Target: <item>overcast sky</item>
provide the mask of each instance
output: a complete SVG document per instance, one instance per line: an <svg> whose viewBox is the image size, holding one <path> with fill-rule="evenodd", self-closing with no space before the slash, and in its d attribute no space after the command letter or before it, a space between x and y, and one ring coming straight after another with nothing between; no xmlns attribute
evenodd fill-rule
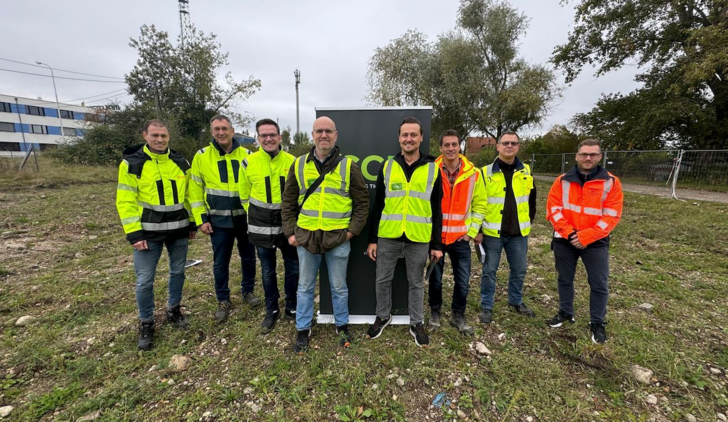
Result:
<svg viewBox="0 0 728 422"><path fill-rule="evenodd" d="M395 0L339 1L190 0L190 18L199 30L216 33L223 50L229 52L229 65L222 69L220 77L229 70L239 81L252 75L261 80L263 88L238 109L259 119L266 117L277 119L282 127L296 127L294 69L301 71L300 97L301 129L310 132L316 107L342 107L365 106L367 63L375 48L383 46L409 29L417 29L433 40L440 34L454 27L459 2L454 0ZM44 62L55 68L97 75L121 78L132 69L137 58L136 51L128 45L129 38L138 37L141 24L154 24L175 39L179 32L178 2L174 0L75 0L71 1L26 0L3 2L0 15L0 58L29 63ZM546 63L556 45L564 43L573 24L573 6L561 7L558 0L511 0L511 4L530 17L530 26L521 44L521 55L529 62ZM545 132L555 124L566 124L575 113L590 110L602 92L631 92L637 85L633 80L636 68L627 68L596 79L592 69L586 69L572 85L564 87L563 95L544 125L529 132ZM125 86L117 80L57 72L57 76L113 81L95 82L55 79L60 101L86 99L87 105L101 104L113 100L128 102L132 98L121 91ZM55 100L50 78L0 71L0 94ZM0 69L49 74L47 69L0 60Z"/></svg>

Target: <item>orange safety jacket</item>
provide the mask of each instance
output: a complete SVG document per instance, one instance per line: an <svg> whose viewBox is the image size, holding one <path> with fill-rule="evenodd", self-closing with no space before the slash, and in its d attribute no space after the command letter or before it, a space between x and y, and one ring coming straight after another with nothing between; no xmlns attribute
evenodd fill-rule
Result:
<svg viewBox="0 0 728 422"><path fill-rule="evenodd" d="M576 165L568 172L558 177L554 182L549 193L547 201L547 218L554 227L554 238L568 238L572 233L576 233L581 244L586 246L609 235L621 218L623 205L623 196L621 184L618 178L600 167L593 179L587 181L582 185Z"/></svg>
<svg viewBox="0 0 728 422"><path fill-rule="evenodd" d="M481 174L465 156L459 155L461 164L456 177L454 186L450 186L449 180L444 168L444 160L442 155L434 161L440 170L443 189L442 206L443 219L442 240L445 245L450 245L466 234L473 238L477 235L484 218L484 214L487 206L487 199L484 185L480 180Z"/></svg>

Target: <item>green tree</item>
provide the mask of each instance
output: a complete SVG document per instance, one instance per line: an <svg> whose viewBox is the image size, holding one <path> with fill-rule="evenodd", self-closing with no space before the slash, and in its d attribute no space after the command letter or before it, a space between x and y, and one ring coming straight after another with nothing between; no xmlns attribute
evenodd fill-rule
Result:
<svg viewBox="0 0 728 422"><path fill-rule="evenodd" d="M566 43L555 48L552 59L554 63L565 71L567 82L572 82L586 65L596 66L597 77L628 64L637 66L646 70L635 77L642 87L627 95L613 94L604 95L592 111L575 117L574 121L584 129L604 137L612 144L621 148L630 146L651 148L669 146L679 146L705 148L728 148L728 67L728 0L582 0L576 5L575 26Z"/></svg>
<svg viewBox="0 0 728 422"><path fill-rule="evenodd" d="M433 136L448 128L457 129L463 138L474 130L497 138L505 130L515 130L540 124L549 110L549 106L559 94L554 75L546 66L530 64L518 56L518 40L524 35L528 25L527 18L507 3L488 0L461 0L456 29L439 36L437 41L431 44L422 33L410 30L384 47L377 48L370 60L367 78L369 89L368 99L373 103L386 106L429 105L433 106Z"/></svg>
<svg viewBox="0 0 728 422"><path fill-rule="evenodd" d="M293 144L290 148L288 152L295 156L299 156L303 155L307 153L311 150L313 144L312 143L308 133L302 132L297 132L293 138Z"/></svg>
<svg viewBox="0 0 728 422"><path fill-rule="evenodd" d="M285 146L290 146L291 144L291 130L290 126L284 129L281 133L282 143Z"/></svg>

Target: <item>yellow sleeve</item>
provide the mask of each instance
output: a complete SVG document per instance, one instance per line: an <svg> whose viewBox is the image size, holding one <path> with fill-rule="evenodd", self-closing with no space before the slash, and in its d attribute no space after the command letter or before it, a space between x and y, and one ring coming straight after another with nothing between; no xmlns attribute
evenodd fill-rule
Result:
<svg viewBox="0 0 728 422"><path fill-rule="evenodd" d="M203 216L206 216L207 208L205 203L204 192L205 185L200 167L203 159L201 150L196 153L191 168L188 172L188 202L191 218L192 221L198 226L204 223Z"/></svg>
<svg viewBox="0 0 728 422"><path fill-rule="evenodd" d="M141 207L137 204L138 189L138 185L136 177L128 172L128 163L125 159L119 166L119 170L116 197L116 207L121 220L122 225L127 238L132 244L144 239L141 223Z"/></svg>

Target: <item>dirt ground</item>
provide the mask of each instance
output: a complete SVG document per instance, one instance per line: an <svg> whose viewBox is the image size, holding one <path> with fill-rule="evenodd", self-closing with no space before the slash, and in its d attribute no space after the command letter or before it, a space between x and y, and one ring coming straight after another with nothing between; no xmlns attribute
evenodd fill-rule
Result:
<svg viewBox="0 0 728 422"><path fill-rule="evenodd" d="M728 193L706 191L687 189L677 189L676 193L678 200L697 200L728 204ZM633 184L623 183L622 186L624 191L642 194L648 194L666 198L671 198L671 187ZM556 178L552 176L534 176L537 180L548 181L552 181Z"/></svg>

